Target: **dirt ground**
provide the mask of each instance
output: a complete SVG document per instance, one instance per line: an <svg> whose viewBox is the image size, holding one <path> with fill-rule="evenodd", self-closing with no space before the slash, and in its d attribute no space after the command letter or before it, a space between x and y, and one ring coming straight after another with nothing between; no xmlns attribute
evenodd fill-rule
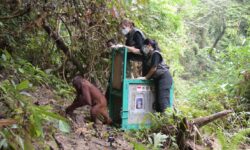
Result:
<svg viewBox="0 0 250 150"><path fill-rule="evenodd" d="M61 132L56 132L58 133L53 134L54 140L48 140L46 144L48 144L52 150L57 150L111 150L115 149L124 150L132 150L133 148L132 144L126 141L124 136L124 132L119 129L105 125L101 124L102 123L95 125L90 121L89 112L90 107L87 106L76 109L73 116L66 116L70 121L71 128L71 132L66 134ZM55 96L51 90L45 87L40 87L32 93L25 93L30 96L34 99L34 103L38 105L51 105L55 111L64 116L65 116L64 110L67 106L71 104L71 101L67 100L60 99L54 100ZM112 143L108 141L113 138L114 139Z"/></svg>
<svg viewBox="0 0 250 150"><path fill-rule="evenodd" d="M98 125L94 127L93 128L93 123L85 123L82 118L84 118L78 115L77 114L76 121L73 122L73 125L72 132L68 134L56 133L54 136L55 140L54 144L52 141L48 141L48 142L54 150L60 149L69 150L101 150L110 149L108 150L117 149L121 149L128 150L133 149L132 145L126 141L121 133L117 133L113 134L112 128L109 127L105 125ZM114 138L114 142L112 144L108 141L109 137L113 137Z"/></svg>
<svg viewBox="0 0 250 150"><path fill-rule="evenodd" d="M133 146L128 140L125 132L117 128L105 125L100 124L94 125L90 120L89 107L87 106L79 108L74 111L74 116L66 116L64 111L67 106L71 104L71 101L62 99L57 99L51 90L45 87L40 87L36 89L38 90L28 93L22 93L33 98L35 104L40 105L49 105L53 107L54 111L66 117L70 120L71 132L66 134L59 131L53 134L53 139L49 138L45 143L49 146L51 150L133 150ZM207 136L207 139L209 139L208 145L209 149L215 149L213 150L221 149L219 142L215 137L211 137ZM238 149L245 150L250 150L250 146L243 144ZM196 149L203 149L206 147L195 145ZM112 143L108 140L112 138L114 139ZM50 132L46 134L51 134Z"/></svg>

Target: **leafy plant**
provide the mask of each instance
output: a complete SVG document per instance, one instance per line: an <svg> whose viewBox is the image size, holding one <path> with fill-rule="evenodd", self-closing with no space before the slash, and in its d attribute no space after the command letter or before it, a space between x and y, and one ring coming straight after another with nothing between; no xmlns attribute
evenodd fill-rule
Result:
<svg viewBox="0 0 250 150"><path fill-rule="evenodd" d="M9 78L13 78L16 80L22 79L23 80L29 80L31 85L46 85L51 87L55 89L56 93L61 96L70 99L72 99L71 95L73 91L73 88L66 83L66 82L59 79L54 75L48 73L48 74L43 71L38 67L34 66L26 60L19 58L15 61L12 56L6 51L3 52L1 56L0 62L3 67L4 68L6 73L9 73ZM15 76L11 75L14 74Z"/></svg>
<svg viewBox="0 0 250 150"><path fill-rule="evenodd" d="M52 112L51 108L47 106L36 106L31 102L30 98L22 94L21 91L29 89L29 82L26 80L16 85L14 83L10 83L7 79L0 84L1 102L7 105L11 112L10 114L6 114L6 118L12 118L16 120L16 123L10 128L8 127L4 128L3 133L1 130L1 138L3 143L2 146L6 146L7 145L16 149L20 149L18 148L24 149L24 146L27 146L26 143L31 143L32 138L44 138L43 124L46 122L50 122L58 126L61 131L65 132L69 132L70 130L66 120L62 117ZM13 144L13 140L16 141Z"/></svg>
<svg viewBox="0 0 250 150"><path fill-rule="evenodd" d="M250 135L250 130L249 128L247 129L243 129L239 131L240 132L234 134L232 137L228 138L224 133L222 130L218 130L217 135L222 147L222 150L226 150L230 149L233 150L237 150L240 143L244 142L244 141L246 138L246 136Z"/></svg>
<svg viewBox="0 0 250 150"><path fill-rule="evenodd" d="M1 107L3 114L5 118L11 118L15 120L15 123L2 127L0 133L0 148L9 149L34 149L31 143L33 143L35 139L42 142L44 141L40 140L45 138L45 134L44 129L55 130L55 128L59 128L62 132L69 132L70 128L68 124L66 119L57 114L55 114L50 106L37 106L33 104L32 97L24 91L31 91L34 87L34 83L44 84L47 83L52 83L59 80L49 81L49 76L38 68L33 66L29 63L23 60L21 60L17 63L13 60L11 56L5 51L0 60L1 64L4 68L9 77L9 80L8 78L0 82L0 99ZM12 74L16 72L21 73L13 77ZM54 126L46 126L46 124L50 124Z"/></svg>
<svg viewBox="0 0 250 150"><path fill-rule="evenodd" d="M144 145L139 143L133 142L132 144L134 145L134 149L137 150L146 150L147 149Z"/></svg>
<svg viewBox="0 0 250 150"><path fill-rule="evenodd" d="M164 143L168 137L168 136L159 132L160 133L153 133L153 138L150 138L149 136L149 140L150 144L152 144L154 149L158 149L162 147L164 145L161 143Z"/></svg>

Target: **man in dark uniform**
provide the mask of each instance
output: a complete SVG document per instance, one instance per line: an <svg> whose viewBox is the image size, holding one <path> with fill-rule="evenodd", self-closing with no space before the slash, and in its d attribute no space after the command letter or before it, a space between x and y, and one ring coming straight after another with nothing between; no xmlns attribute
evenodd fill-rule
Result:
<svg viewBox="0 0 250 150"><path fill-rule="evenodd" d="M146 45L145 49L148 53L144 62L144 68L146 73L145 77L141 78L142 79L153 79L155 84L156 98L156 103L155 101L156 107L156 111L159 112L164 112L166 108L170 106L170 89L172 85L172 77L169 71L169 67L164 63L163 58L161 54L158 49L159 49L156 42L152 40L148 39L144 40L145 47Z"/></svg>
<svg viewBox="0 0 250 150"><path fill-rule="evenodd" d="M131 53L129 53L130 55L135 56L134 54L139 54L142 55L143 53L143 43L145 39L145 37L142 31L141 31L134 26L134 23L126 19L120 23L121 32L126 38L125 46L128 48L129 52L132 52L135 53L133 54ZM142 59L141 57L139 58Z"/></svg>
<svg viewBox="0 0 250 150"><path fill-rule="evenodd" d="M143 43L145 39L145 37L142 31L141 31L134 26L134 23L126 19L120 23L121 34L122 33L126 38L126 40L125 45L122 45L118 44L112 40L110 40L107 42L107 46L110 47L121 47L119 46L126 47L128 50L128 54L127 56L128 60L127 62L129 62L129 60L138 61L142 62L142 64L144 64L146 63L143 63L145 54L143 51ZM109 98L109 87L108 87L105 95L108 100ZM128 67L127 70L130 70L130 64L128 63L127 66ZM145 74L144 72L143 74Z"/></svg>
<svg viewBox="0 0 250 150"><path fill-rule="evenodd" d="M145 55L143 45L144 45L143 43L145 39L145 37L142 31L138 29L134 26L134 23L126 19L120 23L120 28L122 33L126 38L125 46L128 50L128 60L138 61L142 62L146 59L144 59ZM143 76L145 73L143 70L142 72ZM144 64L143 62L142 64ZM128 69L130 69L129 67Z"/></svg>

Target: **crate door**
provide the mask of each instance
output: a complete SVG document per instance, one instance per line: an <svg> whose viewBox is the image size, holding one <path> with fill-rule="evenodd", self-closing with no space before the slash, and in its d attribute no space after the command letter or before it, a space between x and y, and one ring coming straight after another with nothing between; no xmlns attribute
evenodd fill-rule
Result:
<svg viewBox="0 0 250 150"><path fill-rule="evenodd" d="M123 66L122 67L123 63L123 55L120 53L116 52L114 59L113 74L113 79L112 86L115 90L116 89L120 90L121 89L122 81L121 82L122 78L122 72L123 68L122 70Z"/></svg>

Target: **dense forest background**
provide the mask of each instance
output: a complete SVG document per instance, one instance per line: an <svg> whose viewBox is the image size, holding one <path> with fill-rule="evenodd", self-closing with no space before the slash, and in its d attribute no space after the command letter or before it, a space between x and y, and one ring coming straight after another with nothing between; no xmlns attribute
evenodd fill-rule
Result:
<svg viewBox="0 0 250 150"><path fill-rule="evenodd" d="M224 110L235 110L228 117L215 121L201 129L202 133L216 137L220 142L222 149L238 149L240 144L250 144L250 44L250 0L244 0L115 0L43 0L0 0L0 117L5 120L0 123L0 149L49 149L44 144L48 138L53 138L53 133L59 129L63 132L70 132L68 119L62 116L65 102L71 102L74 98L74 91L71 85L71 79L79 73L92 82L104 92L107 86L111 61L110 56L111 50L106 47L106 41L111 38L115 38L120 43L124 43L124 39L118 28L119 23L123 18L128 18L149 37L158 41L165 59L174 78L175 86L175 108L174 115L180 118L185 117L189 119L209 115ZM145 138L145 140L138 140L145 145L158 147L148 141L146 135L159 132L166 123L177 125L177 121L164 117L154 116L156 119L152 130L137 131L136 135L138 139ZM43 86L52 91L55 95L53 103L49 102L45 105L38 103L42 99L46 99L46 93L41 97L35 97L31 93L42 92ZM169 148L177 149L176 142L171 135Z"/></svg>

